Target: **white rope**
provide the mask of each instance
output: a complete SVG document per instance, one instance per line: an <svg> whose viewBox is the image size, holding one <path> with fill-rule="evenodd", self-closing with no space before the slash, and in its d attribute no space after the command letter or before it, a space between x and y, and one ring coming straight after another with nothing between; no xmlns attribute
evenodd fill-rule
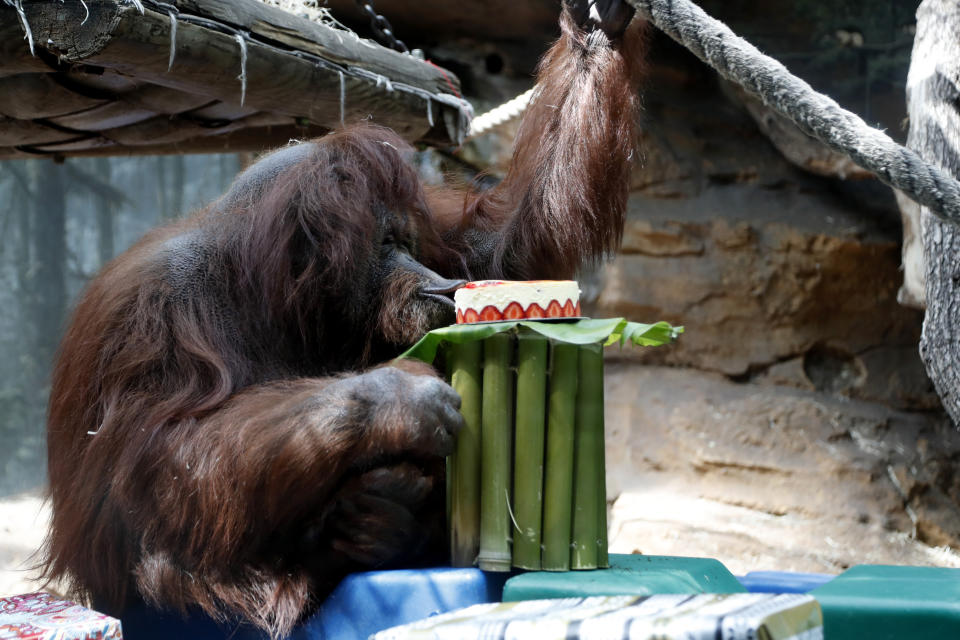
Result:
<svg viewBox="0 0 960 640"><path fill-rule="evenodd" d="M167 72L171 71L175 60L176 50L177 20L175 13L169 10L168 14L171 22L170 32L169 59Z"/></svg>
<svg viewBox="0 0 960 640"><path fill-rule="evenodd" d="M24 38L27 40L29 49L32 56L35 56L34 43L32 31L22 6L22 0L4 0L5 4L14 8L16 12L22 28L24 31Z"/></svg>
<svg viewBox="0 0 960 640"><path fill-rule="evenodd" d="M794 76L779 62L763 54L748 42L737 36L723 23L714 19L689 0L626 0L645 18L719 72L724 77L738 84L772 108L791 119L801 130L835 150L848 156L859 165L876 174L881 181L902 191L912 199L927 207L939 218L960 225L960 183L944 171L926 162L914 152L898 144L881 131L869 126L856 115L842 108L832 99L815 91L804 81Z"/></svg>
<svg viewBox="0 0 960 640"><path fill-rule="evenodd" d="M471 124L468 136L470 138L479 136L520 117L527 108L535 93L535 87L527 91L481 115L475 117Z"/></svg>
<svg viewBox="0 0 960 640"><path fill-rule="evenodd" d="M247 76L246 72L247 58L247 46L245 38L242 35L238 34L234 36L240 47L241 61L241 72L238 78L241 82L241 93L240 106L244 105L247 86Z"/></svg>

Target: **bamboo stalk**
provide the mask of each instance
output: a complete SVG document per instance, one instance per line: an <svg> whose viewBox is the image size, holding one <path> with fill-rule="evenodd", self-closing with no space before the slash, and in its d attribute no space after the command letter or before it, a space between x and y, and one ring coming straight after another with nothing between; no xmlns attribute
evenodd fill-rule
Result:
<svg viewBox="0 0 960 640"><path fill-rule="evenodd" d="M574 430L578 368L578 345L553 342L551 353L549 393L544 492L543 539L542 568L546 570L560 571L569 570L570 557Z"/></svg>
<svg viewBox="0 0 960 640"><path fill-rule="evenodd" d="M596 569L599 565L600 525L601 514L605 520L605 500L601 503L601 486L605 481L604 475L603 356L602 346L598 343L579 347L579 374L577 398L575 434L575 448L571 569Z"/></svg>
<svg viewBox="0 0 960 640"><path fill-rule="evenodd" d="M595 364L596 368L595 376L599 379L599 449L597 453L597 464L595 469L598 511L598 568L609 568L607 507L605 452L605 425L604 402L604 385L603 350L601 345L599 359Z"/></svg>
<svg viewBox="0 0 960 640"><path fill-rule="evenodd" d="M518 334L514 468L513 512L516 526L513 547L513 566L526 569L539 569L541 565L541 533L546 395L547 339L528 330Z"/></svg>
<svg viewBox="0 0 960 640"><path fill-rule="evenodd" d="M511 465L512 423L512 398L513 382L510 368L514 342L510 334L500 333L489 337L484 342L483 389L481 432L481 511L479 568L489 571L509 571L511 567L511 553L510 542L511 526L509 496Z"/></svg>
<svg viewBox="0 0 960 640"><path fill-rule="evenodd" d="M478 555L480 535L480 439L481 435L482 375L481 366L483 350L482 342L476 341L462 344L450 344L447 359L451 385L461 398L460 411L464 418L465 425L458 435L454 452L448 459L448 511L450 538L451 566L456 567L469 567L474 565Z"/></svg>

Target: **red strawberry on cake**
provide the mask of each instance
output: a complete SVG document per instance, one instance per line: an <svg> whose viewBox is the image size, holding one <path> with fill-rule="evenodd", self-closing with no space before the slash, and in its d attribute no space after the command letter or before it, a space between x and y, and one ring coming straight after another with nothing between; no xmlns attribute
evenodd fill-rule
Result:
<svg viewBox="0 0 960 640"><path fill-rule="evenodd" d="M454 297L458 324L483 321L520 320L526 319L579 317L580 313L579 295L580 291L575 281L553 281L547 280L525 281L509 281L488 280L471 282L456 291Z"/></svg>

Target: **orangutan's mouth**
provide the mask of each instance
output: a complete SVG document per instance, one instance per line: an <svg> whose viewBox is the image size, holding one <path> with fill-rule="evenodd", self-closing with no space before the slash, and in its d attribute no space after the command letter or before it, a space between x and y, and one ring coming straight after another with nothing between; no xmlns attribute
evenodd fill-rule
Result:
<svg viewBox="0 0 960 640"><path fill-rule="evenodd" d="M436 300L443 304L451 307L455 306L453 298L454 292L466 284L466 280L450 280L443 283L422 289L420 293L425 297Z"/></svg>

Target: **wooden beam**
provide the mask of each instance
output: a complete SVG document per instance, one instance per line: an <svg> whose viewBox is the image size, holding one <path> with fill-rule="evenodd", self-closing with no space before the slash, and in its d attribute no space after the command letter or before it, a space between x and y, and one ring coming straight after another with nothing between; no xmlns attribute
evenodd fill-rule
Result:
<svg viewBox="0 0 960 640"><path fill-rule="evenodd" d="M124 147L114 143L106 144L102 138L90 148L82 148L64 152L64 149L32 152L11 146L0 146L0 159L15 159L62 156L83 157L157 155L197 153L221 153L260 152L285 145L292 139L303 140L318 137L329 131L315 126L304 127L288 125L245 129L227 134L194 138L170 144L147 145L132 147Z"/></svg>
<svg viewBox="0 0 960 640"><path fill-rule="evenodd" d="M448 71L439 72L437 68L411 56L402 54L373 43L364 43L352 32L342 31L318 24L256 0L177 0L173 3L183 12L207 16L229 25L243 29L290 49L309 52L346 66L360 67L387 77L396 82L402 82L434 92L450 92L450 82L459 90L459 80Z"/></svg>
<svg viewBox="0 0 960 640"><path fill-rule="evenodd" d="M41 59L30 54L29 48L21 25L14 10L0 2L0 77L23 73L41 73L51 71L50 67Z"/></svg>
<svg viewBox="0 0 960 640"><path fill-rule="evenodd" d="M74 92L64 87L54 79L53 74L24 73L0 78L0 114L22 120L53 117L65 115L107 104L107 100L92 98Z"/></svg>
<svg viewBox="0 0 960 640"><path fill-rule="evenodd" d="M328 130L340 126L341 122L369 118L393 129L408 140L430 139L447 144L453 142L449 127L436 125L454 121L455 109L410 93L388 90L386 83L335 71L271 45L252 40L246 41L246 64L241 66L242 50L233 35L178 20L175 64L169 72L170 17L148 9L143 16L131 5L114 0L86 4L91 12L84 23L86 11L78 0L37 0L25 5L35 38L64 61L106 68L179 91L229 102L242 102L256 110L305 119ZM225 14L233 12L230 20L254 30L274 32L272 38L312 42L326 29L326 40L309 46L316 51L323 50L336 60L350 60L393 79L399 74L390 65L399 59L400 77L424 91L436 91L453 77L414 59L378 48L371 55L370 47L329 29L249 0L236 3L248 12L240 12L229 3L210 0L193 0L183 8ZM239 77L244 70L246 79L245 95ZM297 32L289 21L303 22ZM414 66L421 73L419 78L413 77ZM268 12L270 21L263 17L261 9Z"/></svg>
<svg viewBox="0 0 960 640"><path fill-rule="evenodd" d="M9 118L0 116L0 147L28 144L41 144L57 142L75 138L76 134L55 129L40 123Z"/></svg>

